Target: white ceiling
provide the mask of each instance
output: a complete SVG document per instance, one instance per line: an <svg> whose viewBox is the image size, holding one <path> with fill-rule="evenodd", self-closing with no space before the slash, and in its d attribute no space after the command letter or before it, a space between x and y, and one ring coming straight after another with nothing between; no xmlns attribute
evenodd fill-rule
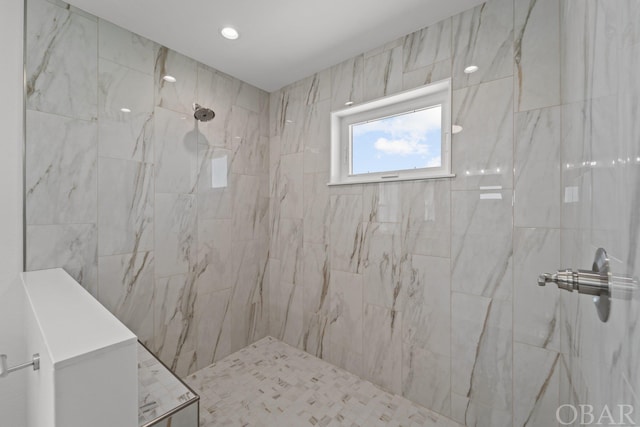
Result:
<svg viewBox="0 0 640 427"><path fill-rule="evenodd" d="M168 47L210 66L270 92L361 53L484 2L483 0L228 0L67 0L73 5ZM224 40L218 31L228 24L240 31L240 38L235 41Z"/></svg>

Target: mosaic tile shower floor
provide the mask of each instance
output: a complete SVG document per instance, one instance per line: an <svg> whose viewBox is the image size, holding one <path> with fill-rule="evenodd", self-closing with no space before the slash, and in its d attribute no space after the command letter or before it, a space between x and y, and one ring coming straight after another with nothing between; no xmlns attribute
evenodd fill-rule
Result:
<svg viewBox="0 0 640 427"><path fill-rule="evenodd" d="M200 395L200 427L226 426L303 427L309 426L328 427L340 426L357 427L398 426L459 427L457 423L415 404L404 398L381 390L371 383L315 357L271 337L267 337L189 376L184 381Z"/></svg>

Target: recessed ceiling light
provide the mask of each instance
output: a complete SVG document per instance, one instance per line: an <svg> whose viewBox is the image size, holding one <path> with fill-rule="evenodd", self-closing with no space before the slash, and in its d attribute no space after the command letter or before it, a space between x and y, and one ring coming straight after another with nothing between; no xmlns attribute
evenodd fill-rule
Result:
<svg viewBox="0 0 640 427"><path fill-rule="evenodd" d="M121 112L125 113L129 113L132 111L128 108L124 107L120 109Z"/></svg>
<svg viewBox="0 0 640 427"><path fill-rule="evenodd" d="M354 102L352 101L347 101L346 103L345 101L345 106L350 106L354 104Z"/></svg>
<svg viewBox="0 0 640 427"><path fill-rule="evenodd" d="M463 127L459 125L452 125L452 134L456 134L460 133L463 129Z"/></svg>
<svg viewBox="0 0 640 427"><path fill-rule="evenodd" d="M221 35L225 38L230 40L234 40L238 39L239 35L238 31L235 29L231 27L224 27L221 31Z"/></svg>
<svg viewBox="0 0 640 427"><path fill-rule="evenodd" d="M165 75L164 77L163 75L163 80L170 83L174 83L178 80L176 78L170 75Z"/></svg>
<svg viewBox="0 0 640 427"><path fill-rule="evenodd" d="M467 66L464 70L464 73L469 74L473 73L477 71L478 71L479 67L475 65L469 65L471 66Z"/></svg>

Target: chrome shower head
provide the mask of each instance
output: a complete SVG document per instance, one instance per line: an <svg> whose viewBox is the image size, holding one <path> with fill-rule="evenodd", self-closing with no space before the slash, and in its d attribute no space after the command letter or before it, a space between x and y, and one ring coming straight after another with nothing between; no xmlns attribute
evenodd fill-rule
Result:
<svg viewBox="0 0 640 427"><path fill-rule="evenodd" d="M215 116L215 114L213 110L206 108L203 107L196 103L194 105L193 103L194 113L194 118L198 120L198 121L205 122L212 120Z"/></svg>

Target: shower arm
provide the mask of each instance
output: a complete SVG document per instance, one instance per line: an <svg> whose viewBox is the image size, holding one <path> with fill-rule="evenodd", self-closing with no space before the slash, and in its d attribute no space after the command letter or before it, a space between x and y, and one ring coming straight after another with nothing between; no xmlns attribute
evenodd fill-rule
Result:
<svg viewBox="0 0 640 427"><path fill-rule="evenodd" d="M17 365L9 368L7 365L7 354L0 354L0 378L6 377L11 373L28 367L33 366L33 370L36 371L40 369L40 357L38 353L33 355L32 361Z"/></svg>

